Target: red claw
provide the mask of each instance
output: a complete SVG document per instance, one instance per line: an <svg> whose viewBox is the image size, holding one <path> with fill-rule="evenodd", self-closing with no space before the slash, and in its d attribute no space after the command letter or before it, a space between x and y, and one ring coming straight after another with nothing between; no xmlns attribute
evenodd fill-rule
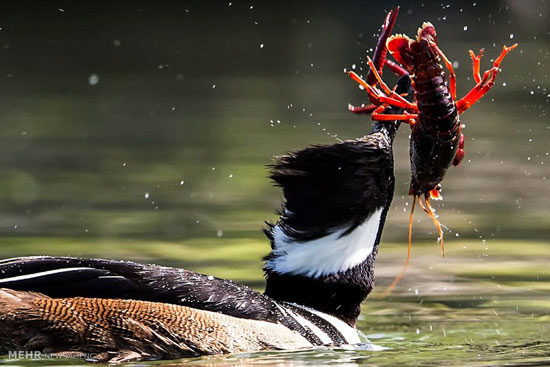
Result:
<svg viewBox="0 0 550 367"><path fill-rule="evenodd" d="M380 74L382 74L382 70L386 62L386 56L387 52L386 43L387 39L389 38L399 12L399 6L395 9L391 9L386 16L386 17L382 26L382 31L379 38L373 57L373 62L376 68L376 71ZM372 71L373 70L369 70L367 77L367 82L371 85L376 84L376 79Z"/></svg>
<svg viewBox="0 0 550 367"><path fill-rule="evenodd" d="M460 163L463 159L465 155L464 147L464 143L465 139L464 135L461 133L459 140L459 142L458 149L452 164L455 166L459 166Z"/></svg>
<svg viewBox="0 0 550 367"><path fill-rule="evenodd" d="M365 81L353 71L347 72L349 76L364 87L368 92L371 105L358 107L349 105L347 109L356 114L366 114L373 113L378 107L387 102L395 100L402 103L408 104L408 102L401 96L391 92L384 83L380 80L380 76L385 65L396 75L401 76L408 74L406 70L396 63L386 59L387 51L386 43L391 34L394 25L399 11L399 6L394 9L389 10L382 25L382 29L373 57L372 62L369 58L369 69ZM375 87L379 82L384 89L384 91L388 96L377 93ZM389 120L390 115L382 117L385 120Z"/></svg>

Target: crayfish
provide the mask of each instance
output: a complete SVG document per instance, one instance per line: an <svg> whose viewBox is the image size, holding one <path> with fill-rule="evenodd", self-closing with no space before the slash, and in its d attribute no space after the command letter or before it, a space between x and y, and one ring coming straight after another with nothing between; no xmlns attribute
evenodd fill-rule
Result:
<svg viewBox="0 0 550 367"><path fill-rule="evenodd" d="M414 40L399 34L390 36L399 8L389 11L385 19L374 55L374 62L368 57L369 72L365 81L353 71L347 73L367 91L371 105L359 107L349 106L350 110L355 113L371 113L373 121L400 120L408 123L411 128L410 148L411 180L409 194L413 196L413 200L409 223L409 242L407 259L403 270L388 290L395 286L404 273L410 259L413 216L416 201L431 218L438 230L442 256L444 256L443 232L430 204L430 199L441 199L440 190L442 181L448 168L452 165L458 166L464 157L464 141L459 116L485 95L493 86L503 60L507 53L517 47L517 43L509 47L504 46L500 55L493 63L493 67L480 76L480 61L483 49L476 55L473 51L469 51L473 64L473 74L476 84L462 99L456 100L456 77L452 64L438 46L435 27L429 22L423 23ZM409 101L388 87L381 77L383 66L387 66L397 76L410 75L414 90L414 101ZM403 108L403 114L387 114L381 113L389 106ZM398 63L385 59L388 51ZM447 80L442 62L449 71Z"/></svg>

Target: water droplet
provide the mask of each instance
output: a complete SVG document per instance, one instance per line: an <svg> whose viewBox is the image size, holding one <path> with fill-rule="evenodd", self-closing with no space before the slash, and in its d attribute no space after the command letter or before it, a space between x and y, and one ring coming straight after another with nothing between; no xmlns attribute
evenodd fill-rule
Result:
<svg viewBox="0 0 550 367"><path fill-rule="evenodd" d="M260 46L260 49L263 49L264 48L264 44L262 44L264 43L260 44L259 48Z"/></svg>
<svg viewBox="0 0 550 367"><path fill-rule="evenodd" d="M97 85L99 81L99 78L97 74L92 74L89 76L89 80L88 80L90 85L93 86Z"/></svg>
<svg viewBox="0 0 550 367"><path fill-rule="evenodd" d="M151 196L150 195L147 191L144 195L145 199L147 199Z"/></svg>
<svg viewBox="0 0 550 367"><path fill-rule="evenodd" d="M464 26L463 29L465 31L467 31L468 27L469 26Z"/></svg>

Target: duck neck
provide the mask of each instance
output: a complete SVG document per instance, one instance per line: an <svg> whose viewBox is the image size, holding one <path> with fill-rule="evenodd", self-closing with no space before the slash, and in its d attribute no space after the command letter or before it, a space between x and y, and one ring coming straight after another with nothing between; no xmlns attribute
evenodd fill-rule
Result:
<svg viewBox="0 0 550 367"><path fill-rule="evenodd" d="M354 327L360 312L360 304L374 288L374 265L387 212L393 198L394 184L392 143L401 122L397 121L379 121L368 135L360 139L323 146L314 146L279 158L276 164L272 166L271 178L283 189L284 202L280 219L276 224L268 224L265 232L271 242L272 252L265 258L266 294L276 300L300 304L337 317ZM398 82L396 93L407 93L410 100L413 92L409 76L405 75ZM402 109L390 107L384 113L402 113Z"/></svg>
<svg viewBox="0 0 550 367"><path fill-rule="evenodd" d="M316 146L279 158L278 164L274 166L272 177L282 188L285 199L281 217L277 223L269 225L265 231L271 243L272 250L265 260L266 289L265 294L276 300L299 304L337 317L350 325L355 326L360 310L360 305L374 287L374 265L387 212L393 196L394 184L391 143L386 134L379 131L357 140L344 142L329 146Z"/></svg>
<svg viewBox="0 0 550 367"><path fill-rule="evenodd" d="M372 247L368 246L361 251L356 245L355 254L357 263L339 261L342 257L353 252L351 241L348 247L336 245L340 253L329 253L322 257L323 247L311 248L311 254L299 254L293 251L288 251L286 257L275 249L267 260L264 268L266 276L266 285L265 294L275 300L293 303L309 307L334 316L352 326L356 325L362 303L374 287L374 268L382 228L387 211L387 207L380 212L379 223L379 230L374 230L375 236ZM358 232L367 230L363 224L344 237L357 244L371 240ZM340 266L342 270L326 267L320 272L322 259L334 260L334 264ZM311 243L294 244L300 249L311 245ZM302 263L302 269L297 267ZM301 255L301 261L297 260Z"/></svg>

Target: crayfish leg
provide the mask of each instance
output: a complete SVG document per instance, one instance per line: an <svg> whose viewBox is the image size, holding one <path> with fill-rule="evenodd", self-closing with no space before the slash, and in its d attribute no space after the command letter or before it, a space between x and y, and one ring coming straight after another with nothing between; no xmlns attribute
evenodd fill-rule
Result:
<svg viewBox="0 0 550 367"><path fill-rule="evenodd" d="M400 273L393 281L384 291L381 296L388 296L393 290L397 285L404 275L407 269L409 264L412 246L412 230L414 213L416 200L420 198L416 195L413 196L412 207L409 220L408 248L406 261Z"/></svg>
<svg viewBox="0 0 550 367"><path fill-rule="evenodd" d="M431 45L434 47L436 51L442 59L447 68L449 72L449 76L450 90L452 98L454 101L456 98L456 75L453 67L452 64L445 55L439 48L435 42Z"/></svg>
<svg viewBox="0 0 550 367"><path fill-rule="evenodd" d="M484 49L481 49L476 57L475 53L471 50L469 50L469 54L472 59L473 65L473 75L476 83L478 83L481 81L480 70L480 61L484 51Z"/></svg>
<svg viewBox="0 0 550 367"><path fill-rule="evenodd" d="M459 166L460 163L463 159L465 155L464 145L465 139L464 135L461 133L460 135L458 149L454 159L453 160L452 164L455 166Z"/></svg>
<svg viewBox="0 0 550 367"><path fill-rule="evenodd" d="M503 45L503 49L499 57L493 62L493 67L485 72L483 77L471 91L467 93L467 95L455 103L459 113L462 113L468 109L486 94L493 86L500 68L500 65L504 58L507 54L509 52L518 46L517 42L516 44L508 47Z"/></svg>
<svg viewBox="0 0 550 367"><path fill-rule="evenodd" d="M387 59L385 61L385 65L396 75L400 77L404 75L408 75L409 74L407 70L406 70L398 64L397 63Z"/></svg>
<svg viewBox="0 0 550 367"><path fill-rule="evenodd" d="M417 119L418 115L419 114L387 114L379 113L375 110L372 114L372 120L377 121L384 121L399 120L407 122L405 123L410 123L410 121L415 120ZM413 124L415 123L411 123L411 125Z"/></svg>
<svg viewBox="0 0 550 367"><path fill-rule="evenodd" d="M367 57L367 61L371 71L374 75L377 82L383 90L389 97L379 96L383 103L387 103L393 106L404 108L409 110L418 111L417 103L411 103L401 96L394 91L390 89L387 85L382 79L370 57Z"/></svg>
<svg viewBox="0 0 550 367"><path fill-rule="evenodd" d="M385 95L380 91L366 82L356 73L349 70L348 75L365 89L374 105L379 106L385 104L406 109L411 109L418 111L416 104L412 104L396 93L397 92L390 91L392 97L389 97ZM417 115L405 115L384 115L385 117L381 120L407 120L411 118L416 118ZM373 62L369 60L370 66ZM385 84L383 85L389 89ZM401 116L399 117L392 117L394 116ZM404 116L411 116L409 117L402 117ZM397 98L391 98L395 96Z"/></svg>
<svg viewBox="0 0 550 367"><path fill-rule="evenodd" d="M359 107L348 104L348 108L352 113L359 114L369 114L371 113L379 107L373 104L372 104L364 106L359 106Z"/></svg>

